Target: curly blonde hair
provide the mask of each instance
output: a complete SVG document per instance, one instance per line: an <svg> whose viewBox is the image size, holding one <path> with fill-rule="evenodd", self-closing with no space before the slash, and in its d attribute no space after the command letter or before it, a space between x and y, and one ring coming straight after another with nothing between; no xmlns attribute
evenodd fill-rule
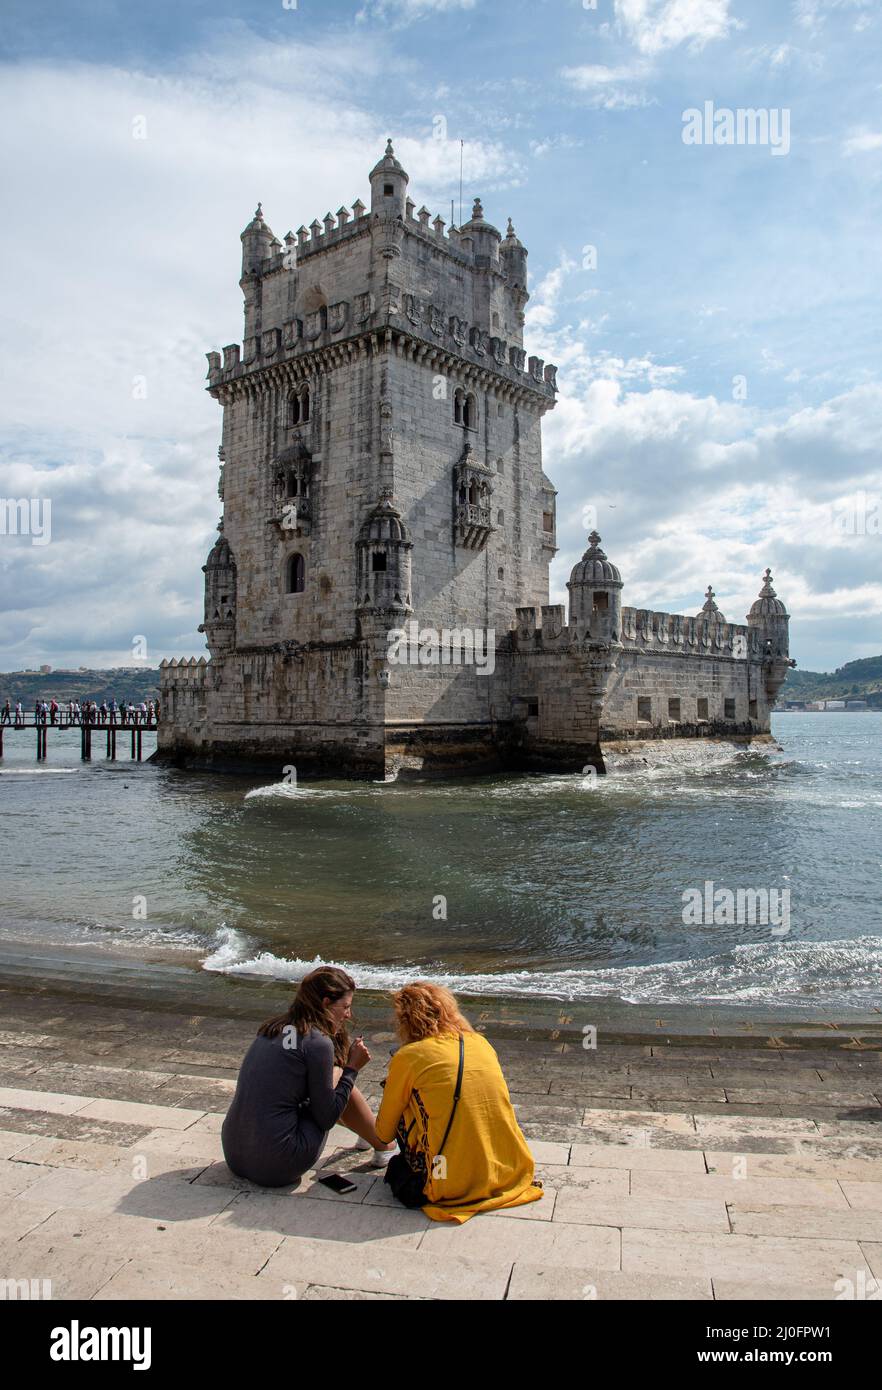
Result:
<svg viewBox="0 0 882 1390"><path fill-rule="evenodd" d="M457 1035L476 1031L460 1011L454 995L447 989L427 981L418 981L401 988L392 995L399 1033L404 1044L443 1034Z"/></svg>

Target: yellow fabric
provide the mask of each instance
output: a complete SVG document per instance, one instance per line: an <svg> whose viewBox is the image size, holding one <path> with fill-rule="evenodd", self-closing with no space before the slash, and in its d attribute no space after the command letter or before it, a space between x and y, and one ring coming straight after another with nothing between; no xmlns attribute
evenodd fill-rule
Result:
<svg viewBox="0 0 882 1390"><path fill-rule="evenodd" d="M434 1163L450 1116L455 1087L459 1054L459 1035L442 1035L402 1046L392 1057L376 1125L379 1136L386 1143L410 1130L407 1145L418 1161L421 1154L429 1176L425 1187L430 1203L421 1209L433 1220L462 1223L478 1212L520 1205L542 1197L542 1189L533 1185L534 1162L511 1105L508 1089L494 1049L482 1035L468 1032L464 1036L464 1071L461 1095L442 1159Z"/></svg>

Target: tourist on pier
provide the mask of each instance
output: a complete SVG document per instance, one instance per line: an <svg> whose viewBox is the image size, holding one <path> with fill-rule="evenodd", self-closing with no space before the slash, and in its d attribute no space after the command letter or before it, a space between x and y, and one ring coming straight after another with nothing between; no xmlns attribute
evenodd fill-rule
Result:
<svg viewBox="0 0 882 1390"><path fill-rule="evenodd" d="M148 724L152 725L154 722L156 714L154 702L152 700L148 704L147 711Z"/></svg>
<svg viewBox="0 0 882 1390"><path fill-rule="evenodd" d="M402 1046L392 1057L375 1126L381 1139L396 1135L402 1152L390 1164L385 1180L407 1206L420 1206L432 1220L461 1223L480 1212L519 1206L541 1198L542 1188L534 1182L534 1161L516 1119L499 1061L492 1045L467 1022L450 991L428 982L415 982L392 995Z"/></svg>
<svg viewBox="0 0 882 1390"><path fill-rule="evenodd" d="M2 716L0 716L0 725L11 724L12 722L12 715L10 702L7 698L2 711Z"/></svg>
<svg viewBox="0 0 882 1390"><path fill-rule="evenodd" d="M25 721L22 703L20 701L16 703L15 714L15 727L23 727Z"/></svg>
<svg viewBox="0 0 882 1390"><path fill-rule="evenodd" d="M350 1044L346 1026L355 989L354 980L337 967L320 967L304 977L287 1012L262 1024L242 1063L235 1093L221 1131L224 1158L233 1173L266 1187L291 1186L316 1165L325 1146L329 1131L340 1122L375 1150L373 1166L385 1166L395 1146L379 1139L370 1106L355 1086L357 1074L372 1058L360 1037Z"/></svg>
<svg viewBox="0 0 882 1390"><path fill-rule="evenodd" d="M50 712L50 722L53 726L56 724L59 707L57 701L53 698L49 706Z"/></svg>
<svg viewBox="0 0 882 1390"><path fill-rule="evenodd" d="M101 723L107 723L108 707L106 701L102 701L100 708Z"/></svg>
<svg viewBox="0 0 882 1390"><path fill-rule="evenodd" d="M112 698L109 708L109 716L111 725L115 725L117 721L118 706L116 700Z"/></svg>

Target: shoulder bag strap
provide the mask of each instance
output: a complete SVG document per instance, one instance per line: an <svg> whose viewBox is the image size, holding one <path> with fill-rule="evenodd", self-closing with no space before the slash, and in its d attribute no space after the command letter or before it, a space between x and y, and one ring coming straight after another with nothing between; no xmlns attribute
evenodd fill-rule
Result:
<svg viewBox="0 0 882 1390"><path fill-rule="evenodd" d="M444 1135L436 1157L442 1153L448 1138L460 1096L464 1065L464 1039L462 1034L459 1034L459 1059L458 1072L452 1110Z"/></svg>

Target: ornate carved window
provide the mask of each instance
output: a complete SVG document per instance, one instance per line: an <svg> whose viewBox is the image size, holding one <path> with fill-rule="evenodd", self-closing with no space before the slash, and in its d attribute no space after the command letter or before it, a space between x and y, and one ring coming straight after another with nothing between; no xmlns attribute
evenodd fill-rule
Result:
<svg viewBox="0 0 882 1390"><path fill-rule="evenodd" d="M454 470L454 503L457 543L471 549L483 548L493 531L491 515L493 484L493 473L473 452L471 445L467 443L462 457Z"/></svg>

